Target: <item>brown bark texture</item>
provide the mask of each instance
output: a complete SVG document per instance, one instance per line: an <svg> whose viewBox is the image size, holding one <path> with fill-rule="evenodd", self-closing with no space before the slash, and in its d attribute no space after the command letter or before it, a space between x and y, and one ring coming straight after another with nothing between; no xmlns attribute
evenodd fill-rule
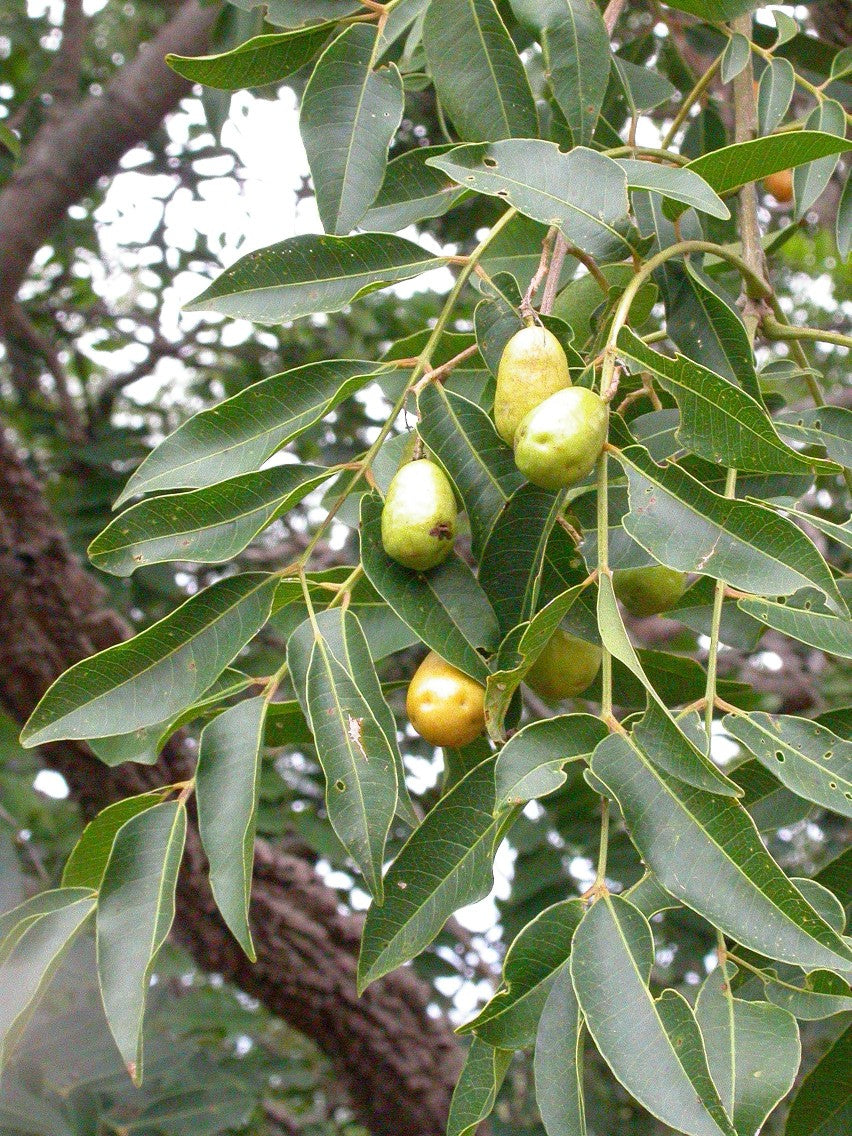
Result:
<svg viewBox="0 0 852 1136"><path fill-rule="evenodd" d="M446 1020L429 1012L429 987L408 970L398 971L356 996L355 975L361 919L346 912L308 862L257 841L251 916L258 962L248 962L216 913L197 830L191 826L180 884L174 933L202 968L222 974L313 1040L330 1059L357 1114L376 1136L436 1136L444 1131L451 1093L461 1064L461 1049ZM101 178L114 172L124 152L151 135L190 87L163 64L165 53L198 54L205 50L218 9L188 0L107 86L102 96L85 98L48 117L0 196L0 336L18 336L23 314L15 299L33 258L68 209ZM107 603L104 591L73 555L30 468L0 426L0 704L22 724L52 681L71 664L128 636L129 628ZM188 777L193 755L181 741L169 745L156 766L103 767L81 743L56 744L44 750L47 763L63 774L87 818L118 799Z"/></svg>

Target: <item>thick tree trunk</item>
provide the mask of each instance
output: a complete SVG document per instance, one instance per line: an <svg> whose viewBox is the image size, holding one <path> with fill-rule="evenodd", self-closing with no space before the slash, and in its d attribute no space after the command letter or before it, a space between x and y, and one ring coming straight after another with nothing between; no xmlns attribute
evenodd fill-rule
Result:
<svg viewBox="0 0 852 1136"><path fill-rule="evenodd" d="M308 863L257 842L251 918L259 961L250 964L218 917L209 888L197 831L192 827L189 834L185 864L180 880L175 934L202 968L219 972L315 1041L340 1073L354 1107L375 1136L437 1136L444 1130L451 1091L460 1066L460 1047L445 1020L429 1015L429 988L406 968L375 984L359 999L355 987L355 970L361 919L341 911L334 893L324 885ZM76 661L127 636L126 625L106 604L103 591L72 554L43 497L37 481L0 430L0 703L22 724L50 683ZM45 748L45 762L63 774L88 817L116 799L186 778L192 763L181 745L169 746L156 767L130 765L109 769L99 764L83 745L69 743Z"/></svg>

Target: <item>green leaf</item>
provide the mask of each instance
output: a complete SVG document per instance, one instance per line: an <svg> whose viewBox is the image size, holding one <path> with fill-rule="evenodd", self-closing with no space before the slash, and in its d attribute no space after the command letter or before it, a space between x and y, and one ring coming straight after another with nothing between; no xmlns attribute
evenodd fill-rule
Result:
<svg viewBox="0 0 852 1136"><path fill-rule="evenodd" d="M494 759L489 757L471 770L435 806L405 844L385 877L385 902L380 906L374 903L369 909L364 927L358 967L358 988L362 992L370 983L416 956L432 941L455 910L486 897L492 886L494 845L502 827L494 818Z"/></svg>
<svg viewBox="0 0 852 1136"><path fill-rule="evenodd" d="M729 20L739 15L746 14L758 6L758 0L671 0L670 7L692 14L709 21Z"/></svg>
<svg viewBox="0 0 852 1136"><path fill-rule="evenodd" d="M394 232L426 219L441 216L465 195L467 191L453 182L441 171L426 164L430 158L442 155L453 148L450 144L415 148L389 162L381 188L371 207L361 219L358 226L364 231Z"/></svg>
<svg viewBox="0 0 852 1136"><path fill-rule="evenodd" d="M839 254L842 260L848 259L852 243L852 170L847 175L838 208L836 222L836 237Z"/></svg>
<svg viewBox="0 0 852 1136"><path fill-rule="evenodd" d="M610 69L609 37L600 10L592 0L567 0L541 5L526 0L520 4L515 0L514 7L523 9L531 23L539 30L546 74L549 79L554 98L566 119L575 145L590 145L607 89ZM519 12L519 20L525 16Z"/></svg>
<svg viewBox="0 0 852 1136"><path fill-rule="evenodd" d="M106 807L87 825L71 853L62 873L62 888L80 887L97 890L100 886L117 832L128 819L162 802L169 789L165 787L118 801Z"/></svg>
<svg viewBox="0 0 852 1136"><path fill-rule="evenodd" d="M724 84L730 83L736 76L742 72L749 62L751 53L751 46L747 37L735 31L729 39L722 56L721 67L721 79Z"/></svg>
<svg viewBox="0 0 852 1136"><path fill-rule="evenodd" d="M795 85L795 71L791 63L785 58L771 59L761 75L758 92L758 118L760 135L770 135L780 125L790 105Z"/></svg>
<svg viewBox="0 0 852 1136"><path fill-rule="evenodd" d="M654 765L632 739L614 735L602 742L592 756L592 773L609 788L621 808L630 836L647 866L654 872L665 890L744 945L766 956L807 968L819 967L843 972L852 971L852 950L806 901L766 851L750 815L736 801L687 786Z"/></svg>
<svg viewBox="0 0 852 1136"><path fill-rule="evenodd" d="M557 225L568 240L599 260L621 260L631 253L629 234L627 179L619 164L603 154L578 146L565 155L555 143L530 139L510 139L500 142L458 147L445 156L430 159L430 164L445 171L460 185L478 192L499 197L530 218L548 225Z"/></svg>
<svg viewBox="0 0 852 1136"><path fill-rule="evenodd" d="M852 628L848 619L841 619L815 604L813 590L784 604L763 599L740 599L737 606L752 617L787 636L838 657L852 659Z"/></svg>
<svg viewBox="0 0 852 1136"><path fill-rule="evenodd" d="M421 416L418 431L425 444L449 474L460 495L470 523L474 557L479 558L497 518L508 499L524 481L514 462L511 451L499 436L490 417L481 409L466 399L447 391L440 384L430 383L418 396L418 407Z"/></svg>
<svg viewBox="0 0 852 1136"><path fill-rule="evenodd" d="M274 576L258 572L224 578L185 602L179 608L132 639L109 648L74 665L54 682L37 706L21 734L22 745L32 747L56 740L104 737L153 725L181 712L198 699L261 628L269 616L278 579Z"/></svg>
<svg viewBox="0 0 852 1136"><path fill-rule="evenodd" d="M687 168L669 167L650 162L631 159L617 159L617 163L625 171L629 188L647 190L661 194L665 198L679 202L724 220L730 217L729 209L702 177Z"/></svg>
<svg viewBox="0 0 852 1136"><path fill-rule="evenodd" d="M4 917L6 921L17 913L19 917L11 930L11 940L4 942L0 951L0 1070L24 1029L37 1003L60 963L64 954L94 910L97 897L89 890L63 888L35 898L39 902L22 905Z"/></svg>
<svg viewBox="0 0 852 1136"><path fill-rule="evenodd" d="M263 5L265 18L271 25L296 28L304 25L333 20L337 20L358 10L360 4L355 0L267 0ZM259 5L260 0L230 0L240 8L251 9Z"/></svg>
<svg viewBox="0 0 852 1136"><path fill-rule="evenodd" d="M852 743L846 742L818 723L791 715L774 716L762 713L740 715L728 714L723 721L726 731L748 749L758 761L794 793L841 815L852 817Z"/></svg>
<svg viewBox="0 0 852 1136"><path fill-rule="evenodd" d="M463 140L494 141L504 138L534 136L538 133L537 113L525 71L511 38L492 0L444 0L427 8L423 26L423 43L438 99Z"/></svg>
<svg viewBox="0 0 852 1136"><path fill-rule="evenodd" d="M800 28L796 20L789 14L780 9L773 9L772 13L775 23L778 35L774 46L778 47L796 37L800 32Z"/></svg>
<svg viewBox="0 0 852 1136"><path fill-rule="evenodd" d="M511 497L494 523L481 556L479 579L495 610L501 629L504 634L520 623L530 619L536 611L545 568L548 543L563 508L564 494L554 494L525 482ZM580 580L586 574L577 555L577 576Z"/></svg>
<svg viewBox="0 0 852 1136"><path fill-rule="evenodd" d="M730 988L730 975L719 965L704 981L697 997L695 1012L704 1040L711 1075L739 1136L756 1136L768 1115L792 1087L801 1060L801 1049L796 1021L791 1014L777 1006L758 1001L746 1001L733 997Z"/></svg>
<svg viewBox="0 0 852 1136"><path fill-rule="evenodd" d="M13 158L17 159L20 155L21 149L21 145L19 137L10 128L4 124L0 122L0 144L12 154Z"/></svg>
<svg viewBox="0 0 852 1136"><path fill-rule="evenodd" d="M205 727L201 734L195 781L200 836L208 860L211 889L223 919L251 961L256 959L248 919L251 891L257 804L267 702L264 697L254 697L226 709Z"/></svg>
<svg viewBox="0 0 852 1136"><path fill-rule="evenodd" d="M639 112L651 110L671 100L678 93L675 85L657 71L646 67L642 67L619 55L614 55L612 59L629 105L632 111Z"/></svg>
<svg viewBox="0 0 852 1136"><path fill-rule="evenodd" d="M504 961L501 987L475 1018L463 1027L465 1032L470 1031L491 1045L510 1050L528 1047L534 1043L538 1024L546 1000L556 975L570 957L572 937L583 916L584 906L581 899L569 899L546 908L520 932L509 948Z"/></svg>
<svg viewBox="0 0 852 1136"><path fill-rule="evenodd" d="M454 666L478 681L485 682L489 670L477 648L494 649L499 631L494 612L484 591L468 567L457 555L453 554L441 565L427 573L416 573L401 566L387 556L381 542L381 519L382 503L376 495L365 495L361 507L361 558L367 578L404 623L412 629L425 644Z"/></svg>
<svg viewBox="0 0 852 1136"><path fill-rule="evenodd" d="M491 1113L500 1087L513 1056L511 1052L494 1048L474 1037L466 1058L465 1063L453 1094L447 1125L447 1136L473 1136L480 1123Z"/></svg>
<svg viewBox="0 0 852 1136"><path fill-rule="evenodd" d="M708 488L677 465L657 466L643 447L631 445L617 454L628 475L630 511L623 521L628 534L663 564L686 572L697 571L722 579L741 590L761 595L787 595L809 584L823 592L831 606L845 615L848 611L827 564L807 536L795 524L756 503L724 498Z"/></svg>
<svg viewBox="0 0 852 1136"><path fill-rule="evenodd" d="M673 359L649 348L626 326L619 334L617 344L620 354L656 376L663 388L675 397L682 415L676 437L681 444L709 461L741 470L800 473L809 471L834 472L837 467L795 452L779 437L761 404L725 379L683 355L678 355Z"/></svg>
<svg viewBox="0 0 852 1136"><path fill-rule="evenodd" d="M847 1136L852 1124L852 1087L848 1073L852 1059L852 1026L849 1026L805 1078L793 1098L784 1132L786 1136Z"/></svg>
<svg viewBox="0 0 852 1136"><path fill-rule="evenodd" d="M358 866L374 898L381 904L383 897L382 869L387 838L397 806L399 759L394 728L393 741L388 737L387 707L380 693L378 703L373 702L378 683L360 623L354 614L336 609L317 613L314 621L308 619L288 638L288 662L299 699L310 722L326 781L325 803L333 829Z"/></svg>
<svg viewBox="0 0 852 1136"><path fill-rule="evenodd" d="M540 1018L535 1044L534 1067L536 1101L547 1136L586 1136L585 1104L583 1090L583 1020L574 990L570 966L565 965L556 973Z"/></svg>
<svg viewBox="0 0 852 1136"><path fill-rule="evenodd" d="M580 584L552 598L531 620L520 625L506 637L494 661L494 672L488 676L486 685L485 708L486 723L489 735L494 741L503 742L504 720L516 691L563 619L568 613L586 585Z"/></svg>
<svg viewBox="0 0 852 1136"><path fill-rule="evenodd" d="M545 796L561 787L568 777L563 768L569 762L587 758L607 734L607 727L600 719L584 713L561 715L530 723L511 737L498 754L495 772L496 797L495 810L498 814L508 806L518 805Z"/></svg>
<svg viewBox="0 0 852 1136"><path fill-rule="evenodd" d="M817 970L803 976L793 971L786 982L776 978L765 981L765 992L770 1001L787 1010L800 1020L821 1020L840 1013L849 1013L852 1009L852 996L848 982L828 971Z"/></svg>
<svg viewBox="0 0 852 1136"><path fill-rule="evenodd" d="M713 793L731 796L739 795L739 790L710 760L686 732L684 723L675 718L647 676L627 634L616 600L611 575L604 574L599 578L598 601L598 624L602 641L606 649L638 678L648 693L648 708L637 727L641 734L646 751L652 753L654 761L662 768L685 783Z"/></svg>
<svg viewBox="0 0 852 1136"><path fill-rule="evenodd" d="M89 546L88 556L96 567L118 576L128 576L144 565L176 561L199 563L221 563L233 559L270 523L287 512L325 480L334 475L334 470L298 463L277 466L233 478L218 484L189 492L159 496L139 503L117 517Z"/></svg>
<svg viewBox="0 0 852 1136"><path fill-rule="evenodd" d="M0 915L0 965L10 951L24 929L41 916L59 911L70 903L74 903L92 896L93 888L67 888L63 886L40 892Z"/></svg>
<svg viewBox="0 0 852 1136"><path fill-rule="evenodd" d="M852 468L852 410L835 405L784 412L777 423L779 432L794 442L824 446L829 457L848 468Z"/></svg>
<svg viewBox="0 0 852 1136"><path fill-rule="evenodd" d="M128 733L86 740L88 744L100 761L109 766L114 766L130 761L151 765L155 763L170 736L183 726L200 717L209 716L226 699L245 690L255 682L251 677L231 668L227 668L220 677L210 686L201 699L195 702L180 714L166 722L143 728Z"/></svg>
<svg viewBox="0 0 852 1136"><path fill-rule="evenodd" d="M797 220L803 218L807 212L820 196L830 181L838 162L839 153L832 153L827 157L814 161L795 169L793 176L793 187L795 203L795 216ZM806 120L805 127L807 131L822 132L827 136L833 136L847 149L852 147L852 143L847 143L845 138L846 124L846 116L843 107L833 99L822 99Z"/></svg>
<svg viewBox="0 0 852 1136"><path fill-rule="evenodd" d="M330 360L309 364L263 380L244 389L232 397L196 414L163 440L146 458L130 478L116 505L143 493L179 488L202 488L257 470L275 451L322 418L382 370L376 363L359 360Z"/></svg>
<svg viewBox="0 0 852 1136"><path fill-rule="evenodd" d="M647 988L654 956L652 932L644 916L626 900L606 893L588 910L574 937L571 966L575 992L592 1038L618 1081L653 1115L676 1130L694 1136L736 1136L711 1080L698 1026L687 1002L676 992L668 989L656 1000Z"/></svg>
<svg viewBox="0 0 852 1136"><path fill-rule="evenodd" d="M314 183L318 212L327 232L346 234L353 229L376 198L385 175L389 145L401 121L404 107L402 79L394 64L375 72L380 32L376 25L357 23L349 26L331 43L317 62L303 94L300 116L300 129Z"/></svg>
<svg viewBox="0 0 852 1136"><path fill-rule="evenodd" d="M417 276L446 262L445 258L432 255L413 243L395 235L366 233L350 236L298 235L279 243L247 254L224 272L202 293L184 308L188 311L215 311L231 318L245 318L261 324L280 324L312 313L338 311L362 294Z"/></svg>
<svg viewBox="0 0 852 1136"><path fill-rule="evenodd" d="M628 899L649 921L652 916L666 910L675 909L680 906L678 902L666 892L652 872L646 871L644 875L633 885L622 893L624 898Z"/></svg>
<svg viewBox="0 0 852 1136"><path fill-rule="evenodd" d="M170 930L175 915L175 888L186 835L187 818L184 803L173 801L154 806L127 821L117 833L100 889L97 911L97 950L100 987L109 1026L129 1073L137 1085L141 1083L143 1074L142 1027L146 995L154 962Z"/></svg>
<svg viewBox="0 0 852 1136"><path fill-rule="evenodd" d="M799 166L823 157L842 153L852 148L852 144L830 133L807 129L755 139L727 146L694 159L685 168L700 174L717 193L725 193L738 188L747 183L764 178L772 173Z"/></svg>
<svg viewBox="0 0 852 1136"><path fill-rule="evenodd" d="M166 62L173 70L187 79L214 88L232 91L274 83L287 77L297 71L315 57L335 25L327 23L301 31L256 36L223 53L200 57L188 57L172 54L166 56Z"/></svg>

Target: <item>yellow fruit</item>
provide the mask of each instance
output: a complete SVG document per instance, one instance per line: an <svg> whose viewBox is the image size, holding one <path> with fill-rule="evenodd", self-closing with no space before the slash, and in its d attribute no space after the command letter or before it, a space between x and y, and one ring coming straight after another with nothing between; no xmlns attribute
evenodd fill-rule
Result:
<svg viewBox="0 0 852 1136"><path fill-rule="evenodd" d="M793 197L793 178L791 169L787 169L768 175L763 182L764 188L773 196L778 203L783 204L789 203Z"/></svg>
<svg viewBox="0 0 852 1136"><path fill-rule="evenodd" d="M685 592L687 585L687 574L662 565L656 565L638 568L616 570L613 574L613 585L616 596L630 613L638 617L646 617L666 611L673 607Z"/></svg>
<svg viewBox="0 0 852 1136"><path fill-rule="evenodd" d="M526 676L526 681L533 691L550 703L579 695L589 687L594 680L601 665L602 651L601 647L578 638L558 627Z"/></svg>
<svg viewBox="0 0 852 1136"><path fill-rule="evenodd" d="M519 426L515 440L515 463L532 483L546 489L554 490L568 487L583 479L592 469L600 456L607 436L608 406L594 391L580 387L572 387L552 395L529 413Z"/></svg>
<svg viewBox="0 0 852 1136"><path fill-rule="evenodd" d="M558 391L571 386L571 382L566 355L557 338L548 330L539 326L530 326L518 331L507 343L500 360L496 383L494 410L495 424L500 435L509 445L513 444L517 429L524 417L537 405Z"/></svg>
<svg viewBox="0 0 852 1136"><path fill-rule="evenodd" d="M457 510L453 489L445 473L437 464L426 458L404 464L391 481L384 504L381 521L382 544L388 556L408 568L425 571L443 562L452 550L455 537Z"/></svg>
<svg viewBox="0 0 852 1136"><path fill-rule="evenodd" d="M484 702L485 688L444 660L434 652L430 652L420 664L409 685L406 701L407 714L416 731L427 741L436 746L457 748L467 745L478 737L485 729Z"/></svg>

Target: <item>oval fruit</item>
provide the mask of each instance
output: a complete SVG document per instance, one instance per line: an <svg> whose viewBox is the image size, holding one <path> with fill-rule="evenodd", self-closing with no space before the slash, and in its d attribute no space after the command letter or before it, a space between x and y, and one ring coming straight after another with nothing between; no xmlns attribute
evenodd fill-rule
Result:
<svg viewBox="0 0 852 1136"><path fill-rule="evenodd" d="M608 420L608 405L593 391L580 387L572 387L549 397L526 416L517 431L515 442L515 461L517 466L534 485L553 490L565 488L583 479L593 468L601 453L606 440Z"/></svg>
<svg viewBox="0 0 852 1136"><path fill-rule="evenodd" d="M594 680L601 665L602 653L601 647L572 635L561 628L557 629L528 673L525 680L533 691L550 703L579 695L589 687Z"/></svg>
<svg viewBox="0 0 852 1136"><path fill-rule="evenodd" d="M572 386L566 355L557 338L548 330L540 326L530 326L519 330L506 344L499 363L495 390L494 419L499 434L509 445L513 444L518 427L527 414L540 403L558 391Z"/></svg>
<svg viewBox="0 0 852 1136"><path fill-rule="evenodd" d="M404 566L419 571L425 571L443 562L452 550L455 537L457 510L454 492L447 476L437 464L427 459L419 459L403 465L392 480L387 493L381 517L382 544L387 555Z"/></svg>
<svg viewBox="0 0 852 1136"><path fill-rule="evenodd" d="M613 574L613 585L616 596L630 613L638 617L646 617L666 611L673 607L685 592L687 585L687 574L662 565L655 565L646 567L616 570Z"/></svg>
<svg viewBox="0 0 852 1136"><path fill-rule="evenodd" d="M485 729L484 700L485 692L482 686L437 655L431 650L415 672L407 691L406 708L409 719L417 732L434 746L457 748L467 745L478 737Z"/></svg>
<svg viewBox="0 0 852 1136"><path fill-rule="evenodd" d="M789 203L793 197L793 178L791 169L787 169L768 175L763 182L764 188L773 196L778 203L783 204Z"/></svg>

